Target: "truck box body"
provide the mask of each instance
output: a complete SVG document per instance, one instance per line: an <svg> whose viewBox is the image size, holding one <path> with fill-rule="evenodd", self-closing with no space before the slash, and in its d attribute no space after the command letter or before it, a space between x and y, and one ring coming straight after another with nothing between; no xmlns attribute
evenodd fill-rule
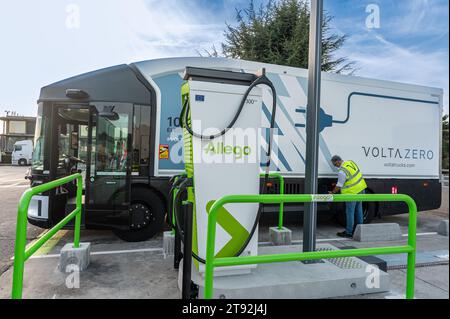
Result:
<svg viewBox="0 0 450 319"><path fill-rule="evenodd" d="M342 158L354 160L360 167L365 178L382 179L440 179L440 140L443 90L439 89L327 73L323 73L320 119L320 143L319 176L323 178L335 178L336 172L330 162L332 155L339 154ZM216 58L212 59L198 58L175 58L142 62L134 64L154 87L157 95L157 141L155 154L159 154L159 150L169 146L169 158L155 157L155 176L171 175L183 169L182 142L178 119L181 107L179 88L182 82L182 72L186 66L223 69L236 71L255 72L265 67L269 77L276 86L278 97L276 123L278 129L275 138L276 147L272 170L279 171L289 177L304 177L306 136L307 71L302 69L251 62ZM268 89L263 88L264 95L263 118L262 126L269 127L271 95Z"/></svg>

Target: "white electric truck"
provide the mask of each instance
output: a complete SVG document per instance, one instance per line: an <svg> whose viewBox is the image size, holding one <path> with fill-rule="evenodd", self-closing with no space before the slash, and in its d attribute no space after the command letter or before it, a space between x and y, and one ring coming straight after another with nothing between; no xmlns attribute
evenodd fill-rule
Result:
<svg viewBox="0 0 450 319"><path fill-rule="evenodd" d="M116 66L73 77L42 88L38 103L38 113L32 169L30 179L33 186L79 171L85 175L83 223L87 228L112 228L119 237L131 241L146 240L163 228L170 177L184 171L183 142L179 116L182 106L180 90L183 84L183 72L186 67L194 67L248 73L254 73L263 68L277 91L277 108L272 158L270 170L282 173L285 178L285 194L302 194L304 188L307 87L307 70L284 66L221 58L206 58L199 57L161 59ZM355 161L362 170L371 193L405 193L414 198L420 211L439 208L441 203L441 122L443 93L441 89L336 74L324 73L322 79L322 90L320 119L319 193L327 193L336 183L336 172L330 162L332 154ZM68 186L66 192L50 191L31 203L28 218L31 223L43 227L52 227L74 208L75 187ZM397 203L369 203L364 208L366 222L377 216L406 213L406 207ZM272 97L270 90L262 87L261 128L261 148L267 147ZM325 204L318 207L320 211L343 216L341 206ZM285 211L302 211L302 206L286 206ZM278 186L275 181L271 191L277 194Z"/></svg>

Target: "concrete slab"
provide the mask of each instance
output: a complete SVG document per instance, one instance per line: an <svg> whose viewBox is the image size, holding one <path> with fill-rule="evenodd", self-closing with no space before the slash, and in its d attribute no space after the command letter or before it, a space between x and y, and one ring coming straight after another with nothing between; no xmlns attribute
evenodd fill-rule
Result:
<svg viewBox="0 0 450 319"><path fill-rule="evenodd" d="M449 237L449 220L442 220L439 225L437 230L438 234Z"/></svg>
<svg viewBox="0 0 450 319"><path fill-rule="evenodd" d="M379 224L371 224L357 225L354 234L353 239L357 241L364 242L389 241L391 240L393 241L402 239L402 233L399 224L395 223L381 223Z"/></svg>
<svg viewBox="0 0 450 319"><path fill-rule="evenodd" d="M448 265L442 265L440 266L417 268L415 274L415 299L449 299L449 269ZM394 287L389 295L404 297L406 288L406 270L393 270L388 272L391 276L391 285Z"/></svg>
<svg viewBox="0 0 450 319"><path fill-rule="evenodd" d="M419 268L416 269L415 291L415 299L449 299L448 282L449 269L447 264L446 266L438 266ZM391 291L387 293L373 294L335 298L333 299L405 299L406 283L406 270L392 270L389 271L391 282ZM430 277L433 281L428 281Z"/></svg>
<svg viewBox="0 0 450 319"><path fill-rule="evenodd" d="M260 264L251 274L225 277L218 277L214 279L214 298L240 299L312 299L359 295L371 293L377 293L389 291L390 287L389 277L387 273L380 271L379 284L374 287L368 287L368 283L370 272L366 272L368 264L359 259L351 257L330 260L317 264L304 264L300 262L292 262L265 264ZM260 247L259 255L287 253L302 251L302 246L298 245L267 247ZM194 269L192 279L199 287L199 298L203 298L204 290L204 280ZM338 249L330 244L317 245L320 250L333 250Z"/></svg>
<svg viewBox="0 0 450 319"><path fill-rule="evenodd" d="M25 265L23 299L148 299L180 299L181 295L177 287L177 271L173 269L173 258L163 258L161 251L153 252L138 252L111 254L92 255L90 265L86 271L79 273L79 279L73 280L74 273L63 274L58 269L58 257L37 258L28 260ZM0 299L7 299L11 297L12 269L10 269L0 277Z"/></svg>
<svg viewBox="0 0 450 319"><path fill-rule="evenodd" d="M271 243L276 246L291 245L292 241L292 231L287 228L283 227L280 229L277 227L270 227L269 230L269 235Z"/></svg>

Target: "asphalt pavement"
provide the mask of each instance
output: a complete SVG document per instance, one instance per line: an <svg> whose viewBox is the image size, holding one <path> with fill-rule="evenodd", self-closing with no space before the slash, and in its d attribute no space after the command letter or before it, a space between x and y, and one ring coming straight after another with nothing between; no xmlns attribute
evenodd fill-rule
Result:
<svg viewBox="0 0 450 319"><path fill-rule="evenodd" d="M10 259L14 253L14 245L16 230L17 206L22 193L29 187L29 181L24 178L26 172L29 167L9 166L2 165L0 168L0 230L0 275L6 271L12 264ZM29 242L35 239L43 230L28 224L27 237Z"/></svg>

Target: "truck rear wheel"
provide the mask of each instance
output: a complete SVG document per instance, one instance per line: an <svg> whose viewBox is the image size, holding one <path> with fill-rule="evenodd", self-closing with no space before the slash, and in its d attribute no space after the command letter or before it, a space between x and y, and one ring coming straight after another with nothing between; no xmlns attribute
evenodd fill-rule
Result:
<svg viewBox="0 0 450 319"><path fill-rule="evenodd" d="M363 210L364 224L370 224L375 216L376 210L376 203L363 203ZM346 225L346 217L345 206L342 210L337 213L337 220L340 225L345 227Z"/></svg>
<svg viewBox="0 0 450 319"><path fill-rule="evenodd" d="M25 159L21 159L18 161L18 165L21 166L26 166L27 164L27 160Z"/></svg>
<svg viewBox="0 0 450 319"><path fill-rule="evenodd" d="M164 206L160 198L155 193L148 189L142 188L134 188L131 195L130 216L130 229L125 231L123 230L113 230L114 233L121 239L128 242L138 242L150 239L160 232L163 228L164 216Z"/></svg>
<svg viewBox="0 0 450 319"><path fill-rule="evenodd" d="M375 202L363 202L363 212L364 224L370 224L375 217L377 213L378 209L378 204ZM346 226L346 219L345 204L341 204L343 205L339 205L339 209L336 214L336 217L338 224L344 227ZM367 193L373 193L370 189Z"/></svg>

